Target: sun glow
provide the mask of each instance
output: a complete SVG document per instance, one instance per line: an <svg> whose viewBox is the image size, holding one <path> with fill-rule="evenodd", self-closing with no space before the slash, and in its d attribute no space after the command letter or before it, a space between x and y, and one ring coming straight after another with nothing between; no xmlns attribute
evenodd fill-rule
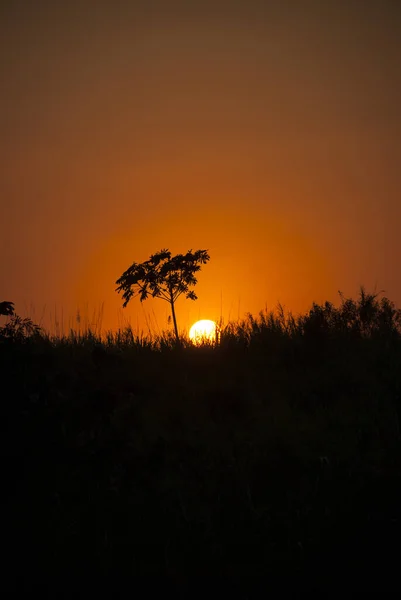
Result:
<svg viewBox="0 0 401 600"><path fill-rule="evenodd" d="M203 342L212 342L216 340L216 323L211 320L201 320L192 325L189 331L189 337L191 341L195 344L200 344Z"/></svg>

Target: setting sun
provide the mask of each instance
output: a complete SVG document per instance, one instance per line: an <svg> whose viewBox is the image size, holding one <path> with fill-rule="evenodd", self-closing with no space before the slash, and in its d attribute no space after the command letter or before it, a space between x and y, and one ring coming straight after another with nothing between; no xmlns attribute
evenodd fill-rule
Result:
<svg viewBox="0 0 401 600"><path fill-rule="evenodd" d="M196 344L200 344L204 341L208 342L215 341L216 337L216 323L211 320L200 320L195 323L189 330L189 337L192 342Z"/></svg>

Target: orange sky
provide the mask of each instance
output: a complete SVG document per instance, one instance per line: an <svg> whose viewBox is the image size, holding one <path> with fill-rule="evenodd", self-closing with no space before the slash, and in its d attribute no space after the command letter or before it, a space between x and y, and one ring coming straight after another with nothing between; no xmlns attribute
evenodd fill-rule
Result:
<svg viewBox="0 0 401 600"><path fill-rule="evenodd" d="M38 2L18 1L0 4L0 156L1 240L0 299L15 301L17 312L28 315L50 327L63 315L64 325L74 324L77 306L90 320L104 302L103 326L115 328L127 317L139 329L167 327L168 305L161 301L133 302L122 312L122 300L115 292L115 281L134 260L140 262L165 246L175 253L197 248L208 249L212 259L199 275L198 302L178 301L179 326L187 327L197 318L235 318L281 302L294 312L307 308L312 301L337 300L337 289L355 297L360 284L383 290L401 306L400 256L401 188L401 71L399 67L401 10L393 0L293 0L167 3L122 1Z"/></svg>

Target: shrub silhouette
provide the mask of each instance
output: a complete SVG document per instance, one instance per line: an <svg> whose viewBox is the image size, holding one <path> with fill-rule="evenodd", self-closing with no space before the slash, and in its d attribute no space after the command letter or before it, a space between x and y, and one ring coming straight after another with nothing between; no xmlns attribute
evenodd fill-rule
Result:
<svg viewBox="0 0 401 600"><path fill-rule="evenodd" d="M0 315L3 316L9 316L14 314L14 303L9 301L2 301L4 302L0 302Z"/></svg>
<svg viewBox="0 0 401 600"><path fill-rule="evenodd" d="M10 320L2 327L0 329L0 340L18 341L22 341L29 337L36 335L40 335L42 332L42 328L34 323L30 318L23 318L15 314L14 303L9 301L0 302L0 315L5 316L11 316Z"/></svg>
<svg viewBox="0 0 401 600"><path fill-rule="evenodd" d="M135 262L128 268L116 282L118 286L115 290L119 293L123 292L124 306L125 308L137 290L141 302L147 299L149 295L165 300L170 304L176 340L179 341L179 337L175 309L175 302L181 294L185 294L186 298L193 300L197 299L195 292L189 288L196 285L197 280L194 274L201 270L201 265L207 263L210 258L207 250L188 251L185 255L179 254L172 257L169 249L164 249L151 256L150 259L140 264Z"/></svg>
<svg viewBox="0 0 401 600"><path fill-rule="evenodd" d="M0 328L0 340L5 339L12 341L23 341L33 336L39 336L42 332L42 328L36 324L29 318L23 318L18 315L13 314L8 322L4 327Z"/></svg>
<svg viewBox="0 0 401 600"><path fill-rule="evenodd" d="M298 319L298 327L303 336L319 338L341 334L346 334L352 337L362 337L366 338L401 334L401 310L396 308L394 303L385 297L379 299L379 293L367 293L364 287L361 287L358 300L345 298L340 291L341 305L337 308L331 303L326 301L324 305L313 304L309 312Z"/></svg>

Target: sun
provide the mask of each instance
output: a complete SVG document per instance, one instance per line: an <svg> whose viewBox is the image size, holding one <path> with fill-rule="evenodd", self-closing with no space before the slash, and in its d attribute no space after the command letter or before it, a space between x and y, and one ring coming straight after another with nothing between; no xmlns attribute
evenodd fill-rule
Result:
<svg viewBox="0 0 401 600"><path fill-rule="evenodd" d="M191 327L189 331L189 337L191 341L195 344L200 344L203 342L211 342L216 340L216 331L217 327L215 322L211 320L202 320L195 322Z"/></svg>

